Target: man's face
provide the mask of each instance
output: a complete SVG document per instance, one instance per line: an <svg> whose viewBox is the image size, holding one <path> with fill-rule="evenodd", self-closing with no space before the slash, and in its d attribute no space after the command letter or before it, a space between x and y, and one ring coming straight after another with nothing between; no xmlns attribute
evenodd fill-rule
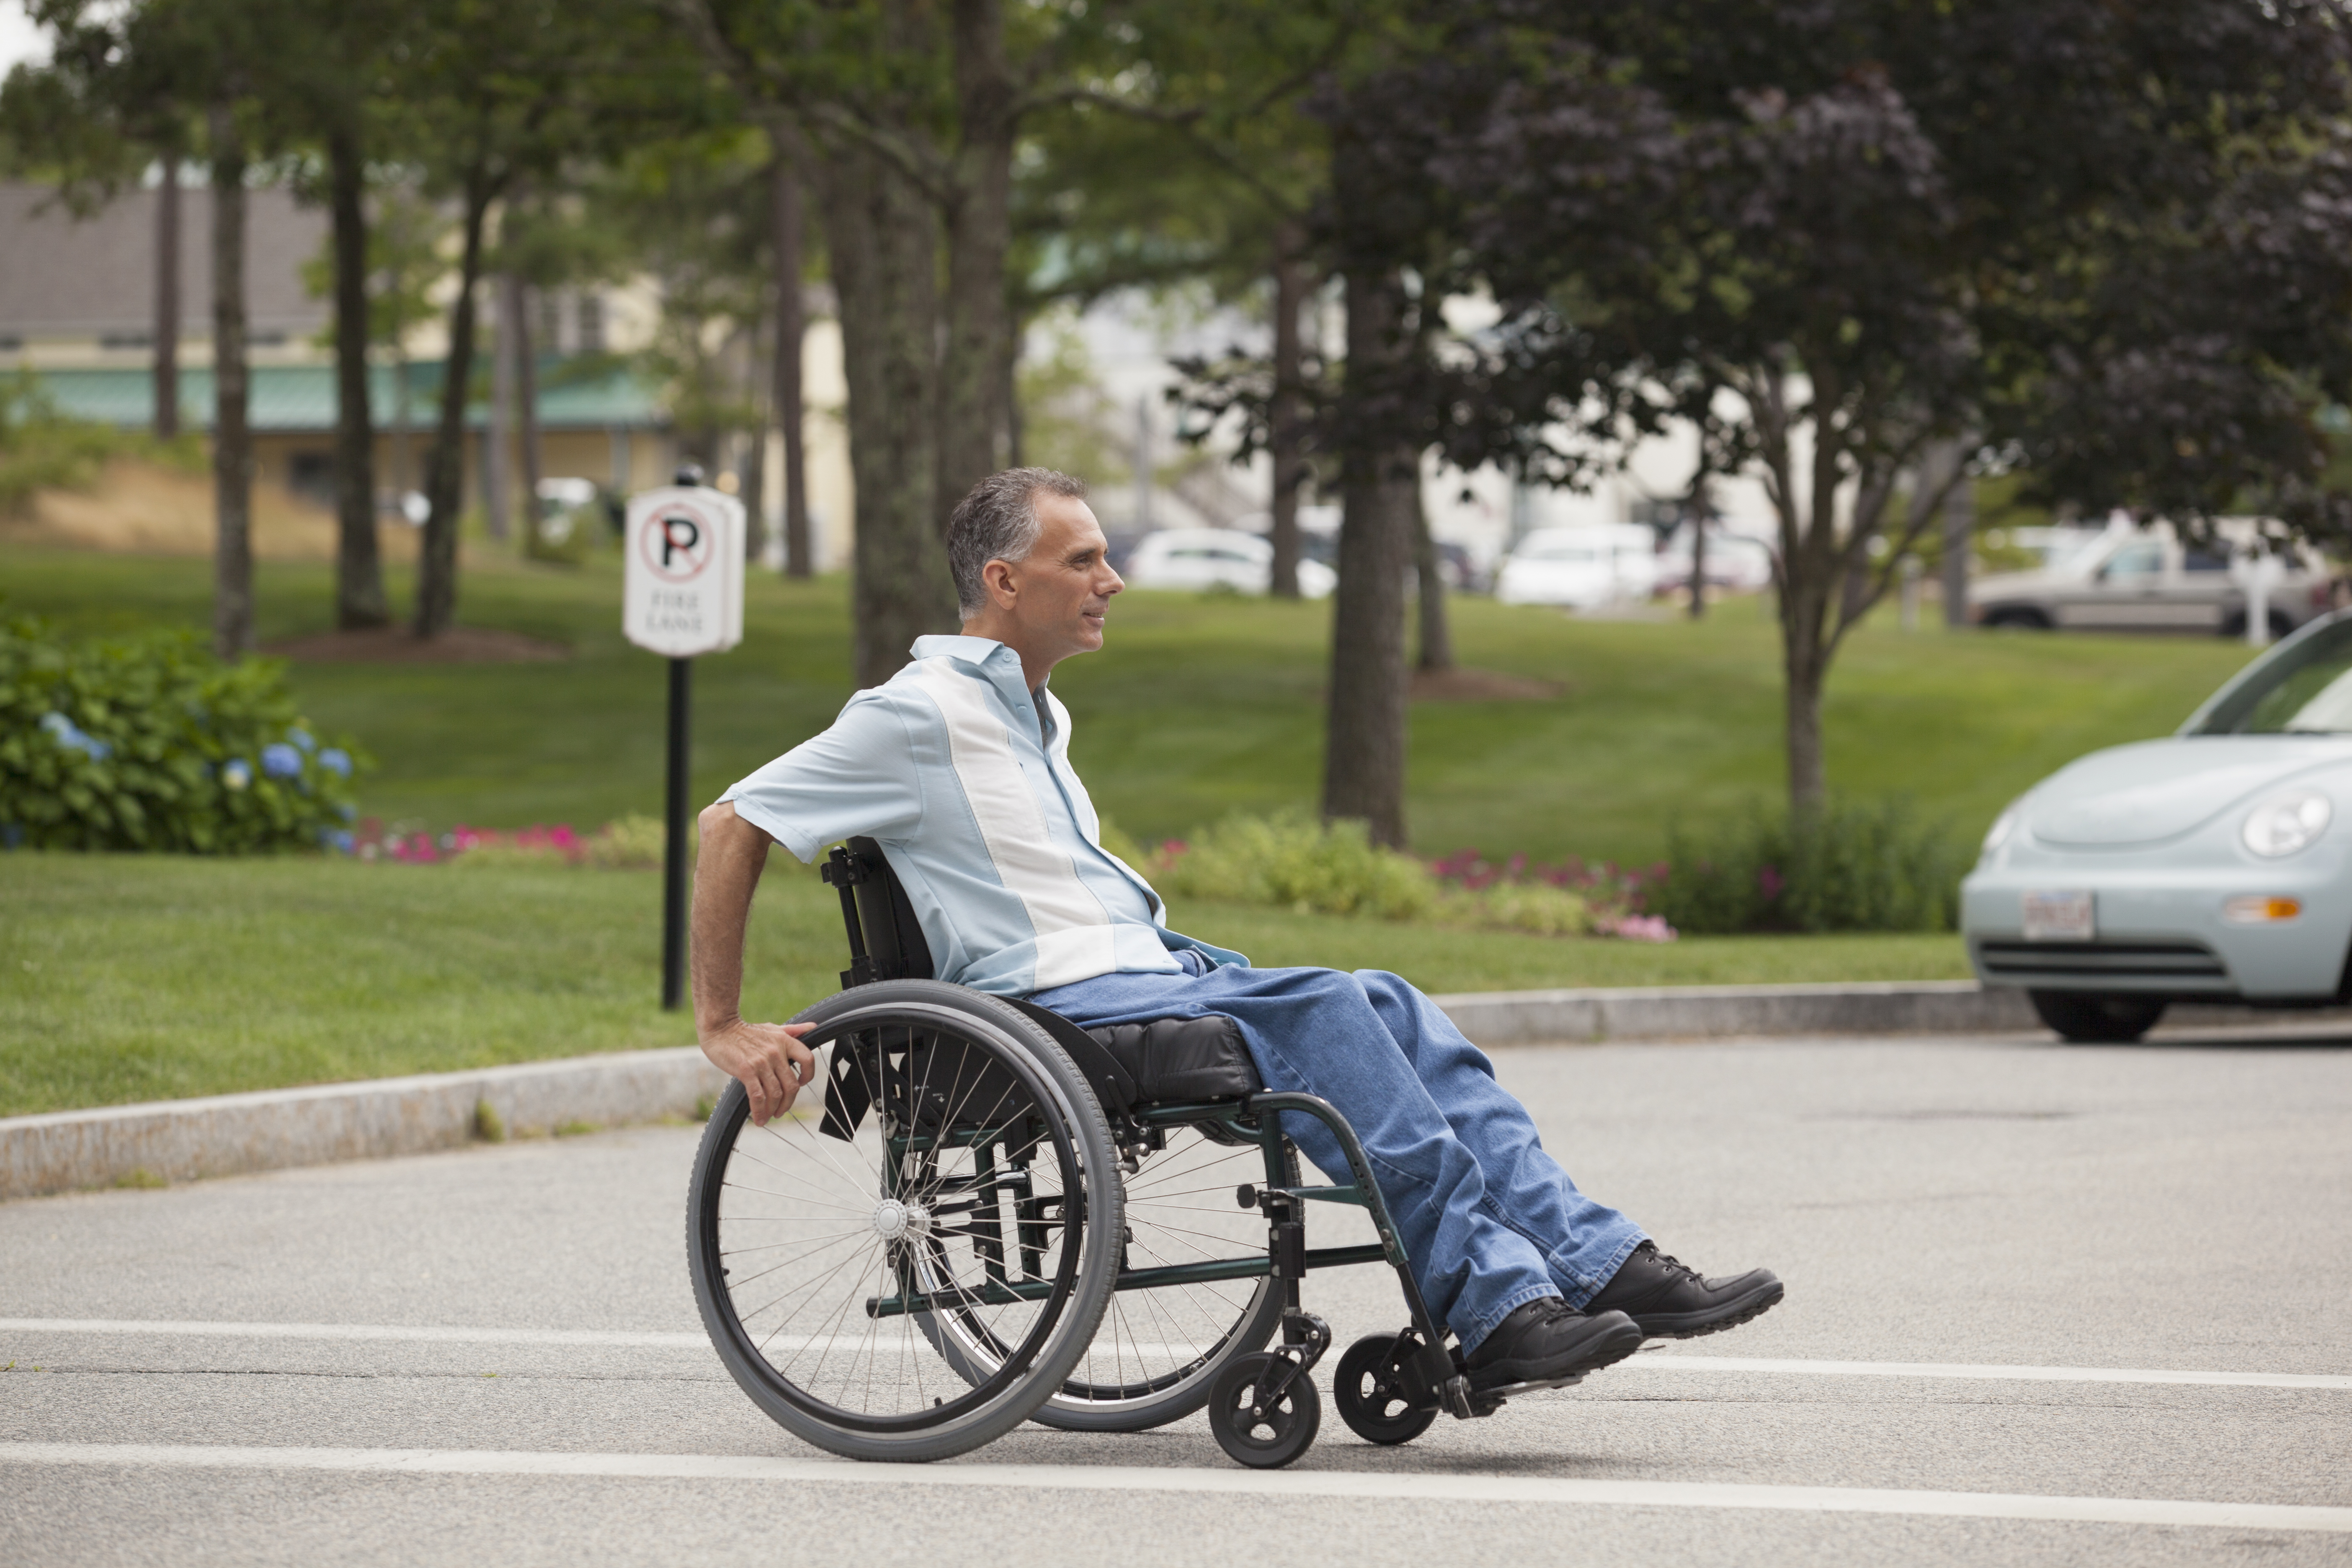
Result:
<svg viewBox="0 0 2352 1568"><path fill-rule="evenodd" d="M1017 563L990 563L990 574L1003 571L1003 582L1014 592L1009 616L1018 629L1024 658L1037 658L1049 667L1059 659L1102 647L1108 603L1125 584L1107 561L1108 543L1090 508L1081 500L1042 492L1034 499L1041 533L1028 558Z"/></svg>

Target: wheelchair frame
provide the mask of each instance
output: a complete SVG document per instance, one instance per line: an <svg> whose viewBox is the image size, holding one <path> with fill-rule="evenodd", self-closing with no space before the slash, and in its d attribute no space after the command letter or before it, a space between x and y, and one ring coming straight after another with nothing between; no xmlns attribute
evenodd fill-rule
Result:
<svg viewBox="0 0 2352 1568"><path fill-rule="evenodd" d="M1419 1292L1405 1250L1353 1128L1329 1102L1305 1093L1260 1090L1237 1099L1141 1104L1126 1069L1102 1043L1065 1018L1024 999L989 997L1035 1023L1090 1089L1108 1126L1123 1182L1178 1129L1193 1129L1213 1142L1258 1150L1265 1181L1237 1186L1236 1205L1265 1218L1264 1254L1131 1268L1124 1242L1102 1305L1121 1293L1266 1279L1279 1282L1281 1343L1267 1351L1250 1344L1223 1365L1207 1394L1213 1433L1229 1456L1256 1468L1289 1464L1312 1444L1319 1421L1319 1397L1310 1374L1332 1342L1328 1325L1301 1304L1302 1279L1314 1269L1382 1262L1394 1270L1410 1318L1402 1331L1360 1339L1339 1361L1336 1396L1344 1421L1361 1436L1381 1445L1410 1441L1443 1412L1462 1419L1491 1415L1522 1387L1479 1392ZM985 1267L982 1283L927 1289L918 1279L913 1247L894 1252L892 1289L865 1299L867 1318L916 1317L933 1345L970 1383L975 1376L950 1355L937 1322L977 1307L1060 1300L1074 1254L1065 1240L1061 1280L1038 1272L1055 1225L1076 1236L1079 1205L1034 1193L1025 1163L1000 1173L988 1152L1004 1130L985 1123L959 1130L945 1114L929 1133L918 1115L883 1117L884 1201L898 1200L908 1164L953 1146L971 1150L976 1172L957 1193L973 1194L961 1235ZM830 852L822 875L839 894L852 963L842 974L843 997L881 981L930 979L931 958L905 893L874 840L854 839ZM720 1310L716 1212L713 1142L722 1123L740 1132L742 1110L713 1115L689 1212L689 1247L698 1300L729 1369L763 1407L785 1419L748 1373ZM1310 1116L1328 1129L1346 1155L1350 1181L1319 1185L1297 1181L1282 1114ZM825 1081L824 1132L846 1138L870 1104L856 1051L835 1048ZM1380 1240L1368 1246L1307 1247L1307 1205L1349 1204L1365 1209ZM837 1449L869 1458L937 1458L956 1450L937 1445L902 1455L870 1441ZM1010 1198L1015 1235L1005 1236L1002 1203ZM831 1447L823 1432L793 1428ZM1054 1395L1051 1385L1035 1392L1038 1405Z"/></svg>

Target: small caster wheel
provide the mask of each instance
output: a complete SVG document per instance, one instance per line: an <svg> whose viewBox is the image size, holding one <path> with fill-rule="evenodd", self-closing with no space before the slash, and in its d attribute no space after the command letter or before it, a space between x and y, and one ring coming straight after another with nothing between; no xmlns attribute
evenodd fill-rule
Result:
<svg viewBox="0 0 2352 1568"><path fill-rule="evenodd" d="M1339 1358L1334 1378L1337 1409L1349 1429L1374 1445L1391 1446L1408 1442L1426 1430L1436 1418L1436 1409L1414 1407L1406 1398L1396 1352L1405 1342L1400 1335L1372 1335L1359 1340Z"/></svg>
<svg viewBox="0 0 2352 1568"><path fill-rule="evenodd" d="M1261 1405L1258 1391L1287 1367L1286 1358L1262 1352L1238 1358L1219 1375L1212 1388L1208 1408L1211 1427L1220 1447L1234 1460L1250 1468L1273 1468L1290 1464L1311 1447L1320 1424L1320 1396L1308 1376L1297 1376L1273 1405Z"/></svg>

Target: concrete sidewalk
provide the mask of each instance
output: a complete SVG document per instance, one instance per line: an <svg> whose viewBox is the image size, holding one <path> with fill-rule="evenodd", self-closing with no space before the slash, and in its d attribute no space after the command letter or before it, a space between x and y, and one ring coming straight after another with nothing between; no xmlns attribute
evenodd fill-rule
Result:
<svg viewBox="0 0 2352 1568"><path fill-rule="evenodd" d="M437 1074L77 1110L0 1120L0 1200L126 1183L172 1182L343 1160L381 1158L458 1146L485 1135L533 1134L693 1116L726 1082L692 1047ZM1803 1037L2001 1034L2039 1028L2022 993L1958 982L1559 990L1452 994L1435 998L1470 1038L1487 1048L1537 1044ZM2283 1016L2242 1007L2175 1006L2166 1019L2173 1026L2275 1029ZM2305 1023L2340 1020L2352 1034L2352 1011L2293 1015Z"/></svg>

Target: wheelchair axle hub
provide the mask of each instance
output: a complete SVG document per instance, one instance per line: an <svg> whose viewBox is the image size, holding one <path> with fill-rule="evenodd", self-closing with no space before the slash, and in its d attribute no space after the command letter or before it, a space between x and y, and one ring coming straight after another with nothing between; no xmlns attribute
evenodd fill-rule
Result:
<svg viewBox="0 0 2352 1568"><path fill-rule="evenodd" d="M884 1198L877 1203L870 1223L874 1232L887 1241L899 1241L911 1235L919 1237L929 1235L932 1225L932 1215L923 1205L907 1204L894 1198Z"/></svg>

